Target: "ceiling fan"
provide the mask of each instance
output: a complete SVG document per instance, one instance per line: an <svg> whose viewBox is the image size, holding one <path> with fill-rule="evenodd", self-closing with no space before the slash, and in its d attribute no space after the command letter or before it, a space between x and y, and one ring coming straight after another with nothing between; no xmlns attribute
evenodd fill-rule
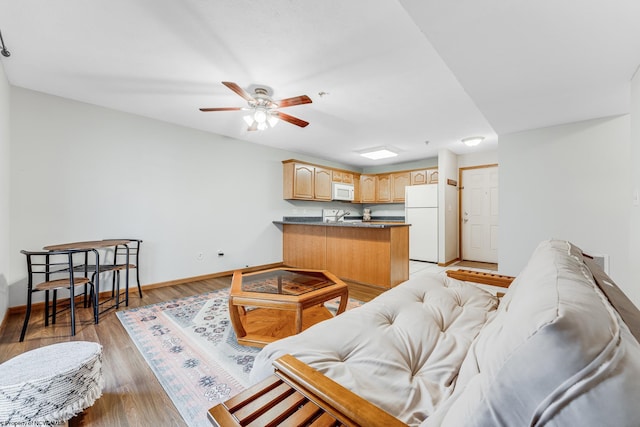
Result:
<svg viewBox="0 0 640 427"><path fill-rule="evenodd" d="M275 126L279 119L290 123L300 127L306 127L309 123L303 120L281 112L277 109L303 104L313 103L311 99L305 95L274 101L271 98L267 89L258 87L254 89L254 96L251 95L235 83L231 82L223 82L221 83L240 96L248 102L248 107L230 107L208 108L200 108L200 111L206 112L221 111L251 111L244 118L248 125L248 131L263 130Z"/></svg>

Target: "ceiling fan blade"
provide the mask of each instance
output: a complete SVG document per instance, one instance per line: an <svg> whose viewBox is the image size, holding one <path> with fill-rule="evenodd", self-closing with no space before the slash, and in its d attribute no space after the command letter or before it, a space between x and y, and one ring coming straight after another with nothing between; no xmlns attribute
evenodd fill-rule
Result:
<svg viewBox="0 0 640 427"><path fill-rule="evenodd" d="M245 108L239 107L221 107L219 108L200 108L200 111L206 112L219 111L235 111L242 110Z"/></svg>
<svg viewBox="0 0 640 427"><path fill-rule="evenodd" d="M243 89L235 83L231 82L222 82L222 84L226 86L237 94L243 98L248 101L254 101L255 103L255 99Z"/></svg>
<svg viewBox="0 0 640 427"><path fill-rule="evenodd" d="M298 126L303 128L310 124L309 123L305 121L287 114L277 111L275 111L271 113L282 120Z"/></svg>
<svg viewBox="0 0 640 427"><path fill-rule="evenodd" d="M308 96L304 95L300 96L283 99L278 101L274 101L274 105L275 103L279 108L283 108L298 105L312 103L312 101Z"/></svg>

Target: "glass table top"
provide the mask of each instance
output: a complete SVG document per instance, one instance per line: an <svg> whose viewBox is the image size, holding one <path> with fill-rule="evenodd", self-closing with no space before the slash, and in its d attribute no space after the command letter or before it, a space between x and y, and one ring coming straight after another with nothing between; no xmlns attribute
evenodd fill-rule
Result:
<svg viewBox="0 0 640 427"><path fill-rule="evenodd" d="M250 292L288 295L300 295L335 284L321 272L282 270L275 270L251 275L243 276L241 287L242 291Z"/></svg>

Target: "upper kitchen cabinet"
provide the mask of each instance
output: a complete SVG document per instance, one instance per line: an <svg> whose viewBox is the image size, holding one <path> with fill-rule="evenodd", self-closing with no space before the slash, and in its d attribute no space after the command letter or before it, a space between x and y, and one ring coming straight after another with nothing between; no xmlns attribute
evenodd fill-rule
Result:
<svg viewBox="0 0 640 427"><path fill-rule="evenodd" d="M331 200L332 170L307 164L291 162L283 162L283 195L284 199L314 200L321 200L326 201Z"/></svg>
<svg viewBox="0 0 640 427"><path fill-rule="evenodd" d="M377 174L377 183L376 202L392 202L392 191L391 174Z"/></svg>
<svg viewBox="0 0 640 427"><path fill-rule="evenodd" d="M315 172L314 176L315 182L314 181L315 200L332 200L332 183L331 170L318 167L315 167Z"/></svg>
<svg viewBox="0 0 640 427"><path fill-rule="evenodd" d="M422 185L427 184L427 179L428 179L426 170L417 170L415 171L411 171L410 174L410 185Z"/></svg>
<svg viewBox="0 0 640 427"><path fill-rule="evenodd" d="M293 159L283 160L283 191L284 199L297 200L332 201L333 183L353 185L354 189L354 196L353 203L405 203L405 187L412 185L434 184L438 182L438 168L399 171L393 172L361 175L357 172L341 169L336 169Z"/></svg>
<svg viewBox="0 0 640 427"><path fill-rule="evenodd" d="M409 185L411 181L410 179L411 173L407 171L408 172L403 172L395 173L391 174L391 185L392 193L391 198L393 202L403 203L405 200L405 187Z"/></svg>
<svg viewBox="0 0 640 427"><path fill-rule="evenodd" d="M337 182L349 184L354 184L354 174L352 173L346 172L344 171L332 170L332 180L333 182Z"/></svg>
<svg viewBox="0 0 640 427"><path fill-rule="evenodd" d="M410 185L416 185L433 184L438 182L438 170L436 167L435 169L415 170L410 172Z"/></svg>
<svg viewBox="0 0 640 427"><path fill-rule="evenodd" d="M363 203L373 203L377 201L376 188L377 190L377 177L374 175L361 175L360 180L360 201Z"/></svg>

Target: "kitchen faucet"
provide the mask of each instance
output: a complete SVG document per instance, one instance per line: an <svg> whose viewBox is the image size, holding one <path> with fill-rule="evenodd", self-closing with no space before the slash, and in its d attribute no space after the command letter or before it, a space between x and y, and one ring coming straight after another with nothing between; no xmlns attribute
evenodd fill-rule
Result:
<svg viewBox="0 0 640 427"><path fill-rule="evenodd" d="M338 214L339 211L340 213L340 210L338 210L335 216L335 222L337 222L345 216L350 214L350 212L345 210L342 210L343 213L342 214Z"/></svg>

